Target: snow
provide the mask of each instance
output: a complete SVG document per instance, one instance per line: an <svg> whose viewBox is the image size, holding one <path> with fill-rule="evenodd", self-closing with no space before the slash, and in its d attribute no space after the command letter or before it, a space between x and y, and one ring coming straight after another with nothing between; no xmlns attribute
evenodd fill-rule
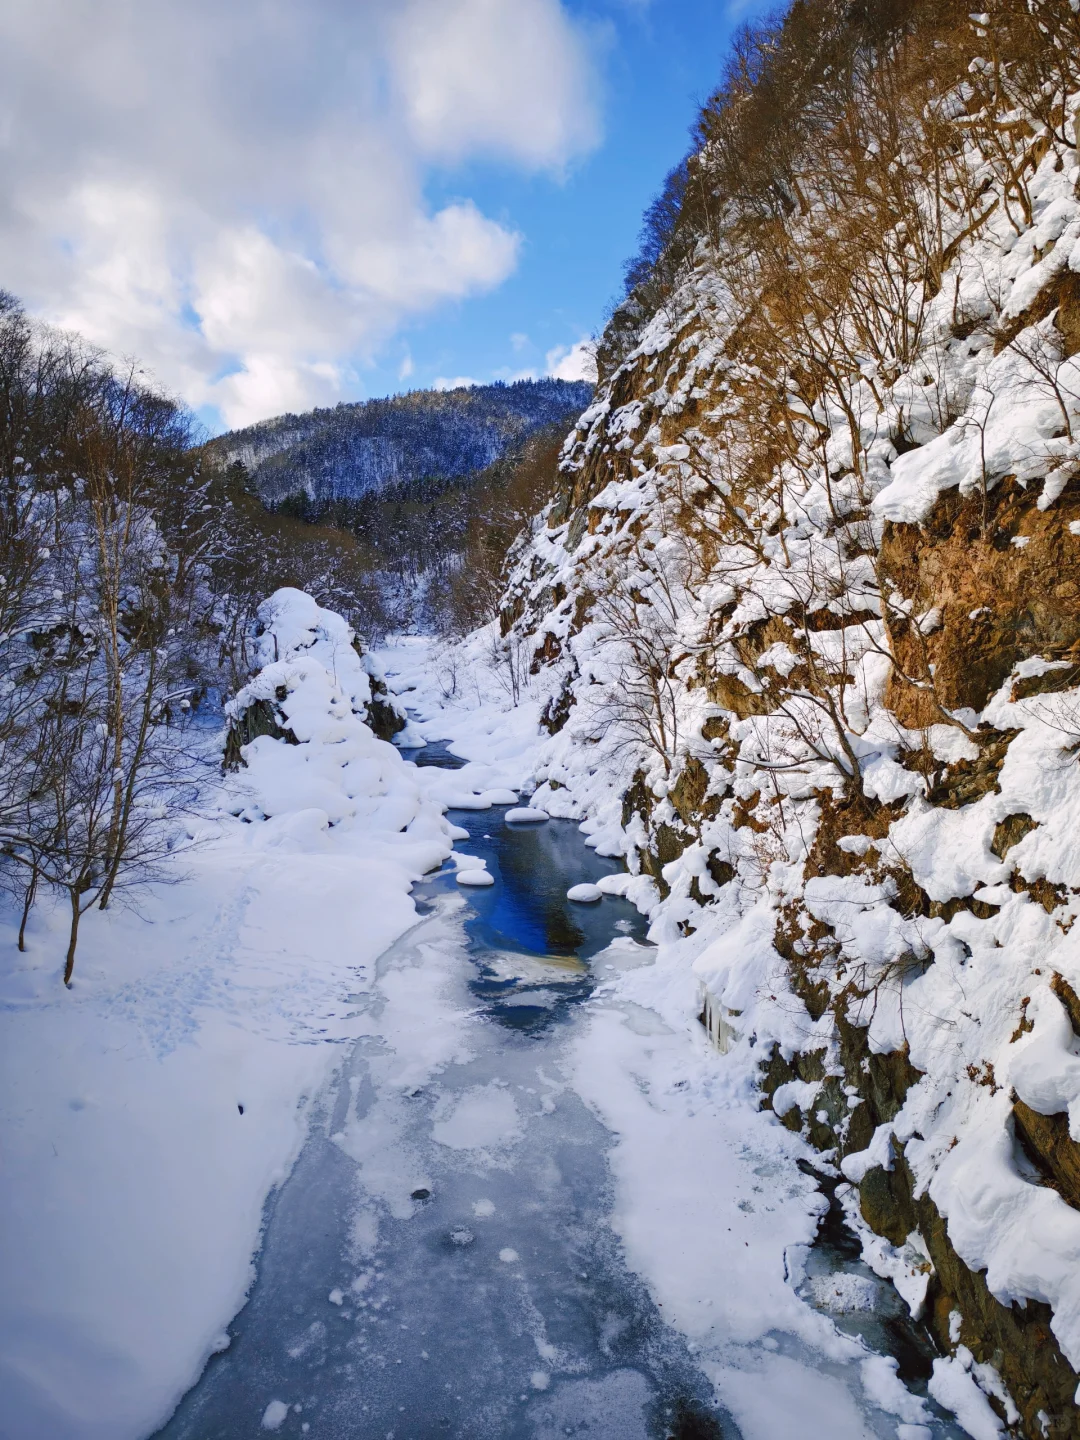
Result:
<svg viewBox="0 0 1080 1440"><path fill-rule="evenodd" d="M973 1377L956 1357L943 1357L935 1360L928 1388L933 1398L955 1414L962 1427L973 1440L993 1440L1002 1433L1004 1426L991 1407L985 1394L980 1390Z"/></svg>
<svg viewBox="0 0 1080 1440"><path fill-rule="evenodd" d="M458 885L466 887L488 887L494 884L494 877L485 870L476 868L459 870L456 877Z"/></svg>
<svg viewBox="0 0 1080 1440"><path fill-rule="evenodd" d="M530 807L518 807L507 811L505 818L509 823L539 823L545 821L549 818L548 814L542 809Z"/></svg>
<svg viewBox="0 0 1080 1440"><path fill-rule="evenodd" d="M603 892L599 885L590 883L581 883L570 887L567 892L567 898L577 903L594 903L600 901L603 897Z"/></svg>
<svg viewBox="0 0 1080 1440"><path fill-rule="evenodd" d="M877 1288L871 1279L857 1275L839 1273L834 1275L813 1277L807 1284L808 1291L817 1305L833 1313L841 1314L860 1311L870 1311L876 1306Z"/></svg>
<svg viewBox="0 0 1080 1440"><path fill-rule="evenodd" d="M866 1393L879 1407L899 1417L903 1423L898 1430L899 1436L909 1424L922 1429L921 1422L929 1418L928 1407L922 1398L911 1393L901 1382L897 1373L899 1363L895 1358L875 1355L861 1361L860 1369L863 1386ZM931 1433L926 1426L925 1435Z"/></svg>
<svg viewBox="0 0 1080 1440"><path fill-rule="evenodd" d="M275 1399L268 1404L263 1414L260 1424L260 1428L269 1431L276 1431L280 1429L289 1414L289 1406L280 1400Z"/></svg>
<svg viewBox="0 0 1080 1440"><path fill-rule="evenodd" d="M63 916L42 909L33 922L26 956L14 949L11 915L5 914L0 997L5 1172L0 1194L0 1387L5 1395L4 1432L14 1440L61 1434L68 1440L136 1440L161 1424L215 1348L250 1284L264 1200L286 1178L306 1134L311 1103L357 1030L349 997L369 986L375 958L416 920L409 886L451 853L447 824L394 747L376 739L355 711L368 698L368 679L344 622L296 591L284 591L266 604L260 652L266 667L235 703L287 690L281 709L301 743L294 746L262 736L246 749L248 768L225 780L193 827L201 840L174 884L153 888L134 909L88 915L71 993L60 985Z"/></svg>
<svg viewBox="0 0 1080 1440"><path fill-rule="evenodd" d="M873 1433L840 1379L812 1371L786 1356L762 1354L755 1365L742 1369L723 1367L714 1371L715 1382L733 1412L744 1440L775 1440L782 1436L800 1435L801 1440L869 1440Z"/></svg>

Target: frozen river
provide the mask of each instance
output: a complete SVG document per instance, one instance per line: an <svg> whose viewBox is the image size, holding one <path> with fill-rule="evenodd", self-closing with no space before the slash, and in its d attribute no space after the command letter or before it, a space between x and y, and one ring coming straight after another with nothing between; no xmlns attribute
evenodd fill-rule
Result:
<svg viewBox="0 0 1080 1440"><path fill-rule="evenodd" d="M688 1344L625 1261L609 1221L613 1200L608 1158L613 1136L567 1083L564 1056L586 1014L582 1006L600 981L652 960L639 912L613 896L589 906L568 902L565 890L615 868L588 848L575 824L511 825L500 807L451 814L468 833L458 847L485 860L495 884L462 892L451 865L416 888L422 919L382 957L374 991L356 1001L366 1033L351 1049L321 1103L311 1134L289 1178L268 1204L255 1285L221 1349L160 1434L162 1440L241 1440L273 1433L323 1440L552 1440L569 1435L614 1440L740 1440L736 1421L715 1406L714 1391ZM902 1379L924 1395L933 1352L892 1289L869 1275L844 1227L829 1220L808 1260L810 1277L846 1272L869 1299L836 1323L900 1362ZM834 1429L827 1413L807 1413L808 1434L945 1440L961 1432L933 1405L931 1427L898 1425L895 1418L857 1399L862 1418ZM789 1338L763 1342L796 1358L803 1376L822 1362ZM856 1369L831 1366L854 1400L860 1391ZM443 746L428 746L423 763L455 765Z"/></svg>
<svg viewBox="0 0 1080 1440"><path fill-rule="evenodd" d="M383 957L371 1010L371 1032L346 1059L294 1171L268 1207L265 1236L250 1300L229 1328L230 1340L160 1434L170 1440L234 1440L268 1433L359 1440L589 1435L614 1440L735 1435L735 1428L711 1411L708 1384L640 1281L626 1269L609 1227L608 1132L562 1080L559 1060L581 1002L611 969L646 959L639 913L614 896L592 906L567 902L567 886L611 872L569 822L512 828L497 810L452 813L471 835L459 848L485 857L496 885L463 895L449 870L418 887L425 918ZM438 763L443 752L432 746L424 760Z"/></svg>

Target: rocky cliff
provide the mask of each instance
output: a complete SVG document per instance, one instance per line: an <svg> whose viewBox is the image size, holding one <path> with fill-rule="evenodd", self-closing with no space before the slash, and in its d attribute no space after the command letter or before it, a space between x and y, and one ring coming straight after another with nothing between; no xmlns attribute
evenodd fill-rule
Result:
<svg viewBox="0 0 1080 1440"><path fill-rule="evenodd" d="M585 819L596 845L627 860L626 889L695 968L718 1065L746 1067L781 1124L803 1133L878 1272L891 1276L946 1356L930 1386L970 1388L995 1430L1031 1437L1080 1436L1080 774L1080 182L1076 148L1080 77L1080 17L1070 0L1007 0L975 15L948 4L852 5L805 0L781 24L745 38L702 118L667 227L600 345L601 386L563 448L559 494L521 546L501 619L506 663L537 675L552 737L537 803Z"/></svg>

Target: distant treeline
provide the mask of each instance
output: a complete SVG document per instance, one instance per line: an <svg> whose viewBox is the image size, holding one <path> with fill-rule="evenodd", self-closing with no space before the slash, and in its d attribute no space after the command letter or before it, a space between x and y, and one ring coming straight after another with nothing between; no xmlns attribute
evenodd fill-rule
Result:
<svg viewBox="0 0 1080 1440"><path fill-rule="evenodd" d="M588 405L592 391L587 383L544 379L440 391L424 391L275 418L213 440L210 451L227 463L240 461L248 473L251 487L271 507L303 495L317 507L343 500L356 500L372 491L419 482L432 484L482 471L517 446L532 433L554 423L566 425Z"/></svg>
<svg viewBox="0 0 1080 1440"><path fill-rule="evenodd" d="M290 496L274 509L279 522L319 526L322 534L349 537L356 545L354 562L367 580L357 588L356 602L360 625L368 635L410 626L462 633L491 619L497 611L507 553L516 537L555 491L559 453L569 421L565 418L533 433L484 469L464 475L435 475L395 482L355 499L344 498L318 502L302 494Z"/></svg>

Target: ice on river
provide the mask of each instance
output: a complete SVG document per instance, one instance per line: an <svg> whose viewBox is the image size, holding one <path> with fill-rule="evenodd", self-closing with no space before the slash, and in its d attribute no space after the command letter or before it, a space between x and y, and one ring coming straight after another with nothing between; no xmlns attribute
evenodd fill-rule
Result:
<svg viewBox="0 0 1080 1440"><path fill-rule="evenodd" d="M605 1153L610 1137L561 1073L568 1026L555 1023L539 1035L502 1024L478 1008L470 983L477 973L463 924L468 912L442 877L437 911L383 957L369 1013L370 1038L361 1040L324 1103L324 1115L272 1211L253 1297L234 1325L232 1345L214 1361L164 1433L170 1439L254 1434L271 1401L301 1406L281 1428L290 1434L306 1421L326 1437L453 1435L474 1439L563 1435L570 1416L611 1440L665 1433L663 1411L678 1403L706 1408L711 1388L640 1282L627 1271L605 1217L610 1195Z"/></svg>
<svg viewBox="0 0 1080 1440"><path fill-rule="evenodd" d="M272 1400L293 1406L281 1432L360 1440L447 1434L463 1440L552 1440L570 1433L602 1440L653 1440L682 1433L750 1440L786 1440L794 1416L807 1440L894 1440L898 1416L870 1401L858 1366L869 1352L803 1303L786 1279L785 1245L812 1239L816 1221L813 1185L795 1170L783 1179L778 1164L789 1133L764 1121L765 1144L703 1090L687 1037L609 990L581 991L581 975L643 977L645 948L629 936L585 946L587 965L560 966L536 954L517 953L520 993L576 994L537 1029L516 1028L480 980L479 921L447 872L424 887L436 910L383 957L365 1019L367 1031L323 1102L323 1113L293 1175L273 1205L252 1299L232 1327L232 1343L183 1403L161 1440L252 1436ZM501 986L514 980L515 951L497 952ZM608 934L626 906L606 899ZM723 1428L679 1431L692 1415ZM735 1215L744 1226L734 1241L720 1238ZM919 1416L924 1403L898 1386Z"/></svg>
<svg viewBox="0 0 1080 1440"><path fill-rule="evenodd" d="M458 1150L482 1151L507 1145L521 1138L522 1128L520 1112L507 1083L498 1081L470 1089L459 1096L445 1097L436 1110L442 1112L432 1125L432 1136L439 1144Z"/></svg>

